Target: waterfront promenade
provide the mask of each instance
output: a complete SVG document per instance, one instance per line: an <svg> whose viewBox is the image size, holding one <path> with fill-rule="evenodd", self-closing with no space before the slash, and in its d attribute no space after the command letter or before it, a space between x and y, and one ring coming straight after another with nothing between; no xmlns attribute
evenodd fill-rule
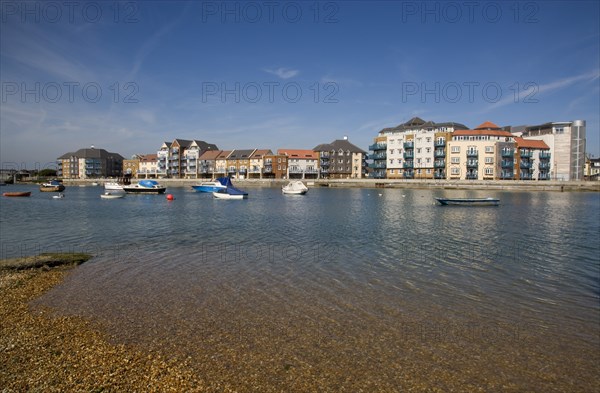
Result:
<svg viewBox="0 0 600 393"><path fill-rule="evenodd" d="M458 189L491 190L538 191L556 191L560 192L577 191L600 192L600 181L505 181L449 180L392 179L320 179L316 180L307 179L301 180L311 187L367 188L404 188L427 189ZM290 180L276 179L234 179L234 183L241 187L280 187L287 184ZM187 187L199 183L203 179L157 179L161 183L168 187ZM74 180L64 179L64 185L90 185L95 182L101 184L108 180L98 179ZM132 179L134 183L141 179Z"/></svg>

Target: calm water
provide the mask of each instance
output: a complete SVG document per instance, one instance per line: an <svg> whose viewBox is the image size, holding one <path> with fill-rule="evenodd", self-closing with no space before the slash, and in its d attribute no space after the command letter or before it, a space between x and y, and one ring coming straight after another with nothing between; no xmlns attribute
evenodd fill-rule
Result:
<svg viewBox="0 0 600 393"><path fill-rule="evenodd" d="M63 313L93 318L117 342L138 345L168 354L194 359L199 371L209 375L217 367L231 378L260 379L277 390L294 382L280 375L279 366L296 373L313 388L341 390L361 387L392 390L408 378L432 378L445 391L456 380L463 386L515 386L546 390L598 388L599 306L600 196L596 193L342 189L313 189L304 197L282 196L278 189L250 188L248 201L223 201L182 188L170 188L176 200L169 203L164 196L129 195L121 200L101 200L99 187L68 187L63 200L52 200L51 194L34 191L31 198L1 198L2 258L58 250L91 252L98 257L76 269L65 282L38 301ZM500 197L500 207L443 207L434 205L434 196ZM344 368L346 377L339 377L333 369Z"/></svg>

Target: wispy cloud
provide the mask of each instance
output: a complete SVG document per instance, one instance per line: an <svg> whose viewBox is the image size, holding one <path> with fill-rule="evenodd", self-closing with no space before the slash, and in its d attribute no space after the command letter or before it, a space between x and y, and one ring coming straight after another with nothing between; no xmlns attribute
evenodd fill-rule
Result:
<svg viewBox="0 0 600 393"><path fill-rule="evenodd" d="M266 72L276 76L282 79L288 79L293 77L299 74L299 70L292 69L281 67L280 68L274 69L266 69L268 68L262 69Z"/></svg>
<svg viewBox="0 0 600 393"><path fill-rule="evenodd" d="M586 73L560 79L544 84L537 86L537 91L535 91L535 95L537 96L569 87L579 82L586 81L592 82L600 78L600 70L594 70ZM478 113L486 113L515 102L515 99L512 94L504 97L497 102L489 105Z"/></svg>

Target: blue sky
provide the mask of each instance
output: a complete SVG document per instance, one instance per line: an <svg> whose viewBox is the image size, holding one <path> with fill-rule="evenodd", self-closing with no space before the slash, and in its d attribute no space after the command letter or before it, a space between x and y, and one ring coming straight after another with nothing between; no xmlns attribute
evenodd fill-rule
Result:
<svg viewBox="0 0 600 393"><path fill-rule="evenodd" d="M309 148L346 136L365 151L380 129L404 122L414 116L439 122L454 121L473 127L488 120L502 126L582 119L587 121L587 151L595 156L600 155L600 58L599 3L594 1L484 2L341 1L251 2L28 2L2 1L0 42L2 94L0 128L2 166L46 166L63 153L92 145L125 155L156 152L162 142L179 138L204 140L224 148Z"/></svg>

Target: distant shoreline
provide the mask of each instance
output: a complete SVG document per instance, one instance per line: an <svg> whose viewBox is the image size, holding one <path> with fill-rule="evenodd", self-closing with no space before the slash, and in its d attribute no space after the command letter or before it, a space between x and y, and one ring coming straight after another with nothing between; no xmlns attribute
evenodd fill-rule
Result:
<svg viewBox="0 0 600 393"><path fill-rule="evenodd" d="M356 188L386 188L419 189L446 189L469 190L496 190L519 191L546 191L569 192L575 191L600 192L600 181L510 181L490 180L486 181L470 180L436 180L394 179L304 179L303 182L308 183L309 187ZM244 187L264 187L279 188L289 182L289 180L275 179L233 179L234 184ZM204 180L201 179L157 179L161 183L168 187L189 187ZM76 180L66 179L62 181L67 186L90 185L95 182L101 185L107 181L115 181L110 179L94 179ZM134 183L142 179L133 179Z"/></svg>

